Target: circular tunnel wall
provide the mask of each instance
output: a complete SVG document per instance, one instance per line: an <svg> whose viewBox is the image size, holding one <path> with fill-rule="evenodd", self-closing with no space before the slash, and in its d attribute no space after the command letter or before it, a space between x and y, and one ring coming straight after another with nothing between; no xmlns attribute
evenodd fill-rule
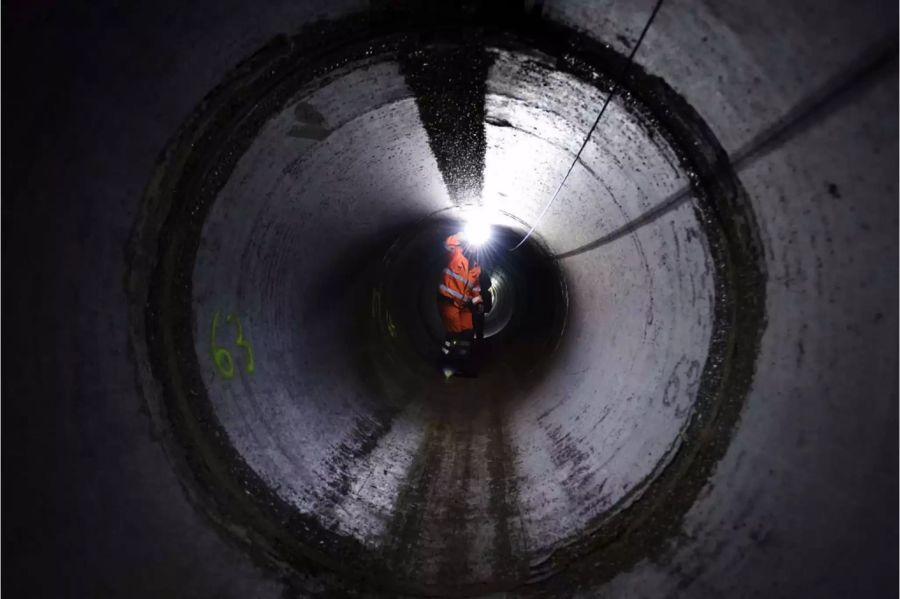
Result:
<svg viewBox="0 0 900 599"><path fill-rule="evenodd" d="M147 340L176 449L202 506L264 557L294 572L323 571L336 588L362 587L414 594L460 595L513 589L562 594L574 584L597 585L665 543L726 446L753 368L762 322L762 270L752 213L717 141L694 111L661 80L647 75L602 44L547 22L526 20L511 26L448 31L417 22L415 38L394 23L339 23L312 39L276 40L245 63L190 119L168 151L149 192L142 231L160 247L153 266L132 276L147 289ZM490 340L490 359L477 379L443 381L427 356L440 348L421 306L422 273L409 265L432 263L420 243L440 245L456 210L477 204L501 216L505 232L491 247L499 267L515 273L518 285L510 330ZM510 248L537 217L567 168L605 95L617 80L623 89L586 147L561 199L547 213L535 238L514 253ZM667 209L634 226L663 197Z"/></svg>

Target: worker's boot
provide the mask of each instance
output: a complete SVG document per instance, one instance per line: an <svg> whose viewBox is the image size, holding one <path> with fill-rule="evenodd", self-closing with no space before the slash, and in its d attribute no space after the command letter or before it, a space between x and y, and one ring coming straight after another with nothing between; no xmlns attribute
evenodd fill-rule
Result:
<svg viewBox="0 0 900 599"><path fill-rule="evenodd" d="M441 349L440 366L445 379L445 381L450 379L455 372L453 365L452 350L453 352L453 342L448 334L443 343Z"/></svg>
<svg viewBox="0 0 900 599"><path fill-rule="evenodd" d="M456 352L450 352L456 358L457 375L467 377L473 377L477 376L476 360L474 354L474 336L473 331L468 331L460 333L456 340L454 348Z"/></svg>
<svg viewBox="0 0 900 599"><path fill-rule="evenodd" d="M472 377L477 374L473 366L473 335L471 330L461 333L449 333L441 348L441 362L442 372L446 380L455 375L460 376Z"/></svg>

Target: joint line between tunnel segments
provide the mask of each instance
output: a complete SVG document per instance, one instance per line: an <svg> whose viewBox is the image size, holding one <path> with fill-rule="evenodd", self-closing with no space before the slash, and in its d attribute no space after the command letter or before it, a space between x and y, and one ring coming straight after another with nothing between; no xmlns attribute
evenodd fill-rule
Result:
<svg viewBox="0 0 900 599"><path fill-rule="evenodd" d="M647 20L643 29L618 78L614 80L613 85L602 106L597 116L562 180L550 200L544 207L531 227L518 244L508 251L514 251L523 245L533 233L545 215L560 193L578 161L590 138L597 127L611 100L617 93L621 80L626 74L651 25L662 5L663 0L658 0Z"/></svg>
<svg viewBox="0 0 900 599"><path fill-rule="evenodd" d="M770 126L761 131L744 145L728 156L728 160L720 160L710 174L701 177L700 183L720 175L728 169L739 172L809 130L813 124L828 118L853 98L857 97L887 73L892 73L898 58L898 46L896 35L882 40L860 56L856 63L827 82L813 93L798 103ZM559 260L573 257L598 248L632 233L692 199L697 182L684 185L659 204L597 239L576 248L554 255L554 259Z"/></svg>

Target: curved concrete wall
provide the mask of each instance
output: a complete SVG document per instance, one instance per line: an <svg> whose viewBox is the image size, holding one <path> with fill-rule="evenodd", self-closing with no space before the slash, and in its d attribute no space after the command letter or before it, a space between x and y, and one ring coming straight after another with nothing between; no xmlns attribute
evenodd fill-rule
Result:
<svg viewBox="0 0 900 599"><path fill-rule="evenodd" d="M352 336L354 306L369 307L372 290L355 279L380 261L397 223L423 217L451 205L412 100L396 64L375 60L349 67L310 95L291 102L282 113L265 126L228 181L206 222L194 274L197 354L206 357L214 312L238 314L252 334L257 372L237 385L219 375L213 362L204 360L204 379L219 419L248 463L302 511L319 516L325 525L376 543L422 434L420 424L397 422L370 464L335 464L341 453L362 443L360 431L371 432L381 398L370 397L355 361L364 339ZM329 132L324 140L296 138L298 104L316 108ZM386 481L373 480L368 494L358 487L386 469L398 471ZM393 460L377 455L383 451L398 456ZM338 488L348 485L354 490L349 496Z"/></svg>
<svg viewBox="0 0 900 599"><path fill-rule="evenodd" d="M210 400L232 443L255 471L293 505L369 547L398 555L392 519L435 421L450 427L436 446L458 453L460 439L470 441L466 520L424 509L408 577L428 584L453 575L475 582L503 578L580 534L677 449L709 349L715 293L709 249L689 198L621 235L615 233L680 191L688 180L667 142L616 102L610 107L562 194L537 231L559 261L572 299L565 334L548 370L505 410L450 414L407 399L386 431L376 424L383 402L357 378L345 316L368 287L340 279L406 225L453 204L401 65L375 56L305 90L267 123L235 169L207 219L194 271L195 344L198 356L208 356L211 315L239 314L254 346L255 375L225 382L208 359L202 363ZM895 37L896 7L874 1L865 6L688 4L665 3L636 61L685 96L737 161L765 249L766 319L750 393L727 449L673 536L599 587L588 572L591 562L576 563L557 594L589 596L872 596L889 592L896 556L896 258L897 194L896 46L878 63L880 40ZM164 452L136 381L148 367L128 351L129 322L123 280L136 259L127 245L155 159L191 110L241 61L278 33L293 33L306 23L373 7L330 3L251 7L218 4L214 7L10 9L20 27L9 36L23 59L8 70L7 146L21 149L6 159L5 238L6 393L7 557L15 567L5 583L32 596L272 596L317 587L258 566L190 504ZM542 54L494 50L486 79L484 201L529 223L558 183L603 97ZM543 16L627 51L651 7L628 3L546 2ZM435 489L455 486L466 461L447 459L434 465ZM501 483L517 516L498 526L490 483ZM495 430L502 430L510 460L499 472L490 466ZM379 440L358 460L359 439L376 434ZM462 555L454 569L431 556Z"/></svg>

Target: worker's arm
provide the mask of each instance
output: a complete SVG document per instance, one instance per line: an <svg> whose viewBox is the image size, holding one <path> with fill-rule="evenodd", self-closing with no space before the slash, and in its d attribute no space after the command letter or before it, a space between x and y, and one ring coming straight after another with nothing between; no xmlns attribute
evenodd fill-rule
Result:
<svg viewBox="0 0 900 599"><path fill-rule="evenodd" d="M470 268L468 272L467 298L472 306L480 306L483 301L481 294L480 280L481 268L477 264Z"/></svg>
<svg viewBox="0 0 900 599"><path fill-rule="evenodd" d="M476 286L469 289L467 293L467 302L474 306L481 306L483 303L483 299L481 294L481 290L480 286Z"/></svg>

